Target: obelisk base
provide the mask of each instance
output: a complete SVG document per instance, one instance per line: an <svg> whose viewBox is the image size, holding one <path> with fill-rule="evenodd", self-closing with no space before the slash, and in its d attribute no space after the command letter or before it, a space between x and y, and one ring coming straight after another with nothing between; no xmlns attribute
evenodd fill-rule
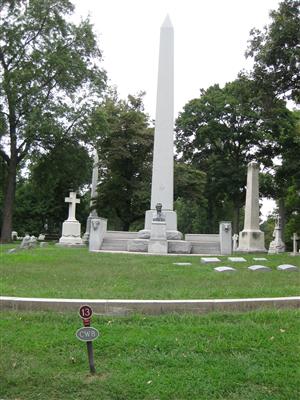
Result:
<svg viewBox="0 0 300 400"><path fill-rule="evenodd" d="M267 252L264 245L264 232L263 232L259 230L243 230L243 231L239 233L239 246L236 252L252 253L256 253Z"/></svg>
<svg viewBox="0 0 300 400"><path fill-rule="evenodd" d="M182 237L182 233L177 230L177 215L175 211L165 210L163 210L163 214L165 218L167 240L181 240L183 236ZM153 217L156 213L156 211L154 210L147 210L145 216L145 227L144 229L139 231L138 236L139 239L149 239L150 237L151 228L153 219Z"/></svg>
<svg viewBox="0 0 300 400"><path fill-rule="evenodd" d="M167 254L168 252L167 232L166 231L166 222L164 221L152 221L151 228L150 239L148 245L148 253L157 254Z"/></svg>

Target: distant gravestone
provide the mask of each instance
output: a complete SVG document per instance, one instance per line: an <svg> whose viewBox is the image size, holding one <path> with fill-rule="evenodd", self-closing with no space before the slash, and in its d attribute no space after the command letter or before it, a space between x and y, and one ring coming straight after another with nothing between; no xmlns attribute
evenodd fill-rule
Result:
<svg viewBox="0 0 300 400"><path fill-rule="evenodd" d="M269 261L265 258L263 257L253 257L253 260L256 261Z"/></svg>
<svg viewBox="0 0 300 400"><path fill-rule="evenodd" d="M29 249L30 247L31 238L29 234L26 234L24 238L23 238L21 243L20 245L20 249Z"/></svg>
<svg viewBox="0 0 300 400"><path fill-rule="evenodd" d="M233 252L236 252L238 247L238 242L239 236L238 234L234 234L232 237L233 245Z"/></svg>
<svg viewBox="0 0 300 400"><path fill-rule="evenodd" d="M273 233L274 240L270 243L268 254L276 254L281 253L285 251L285 245L283 241L282 240L282 230L281 217L278 215L276 219L274 232Z"/></svg>
<svg viewBox="0 0 300 400"><path fill-rule="evenodd" d="M297 271L298 269L299 268L293 265L287 264L282 264L277 267L277 270L282 271Z"/></svg>
<svg viewBox="0 0 300 400"><path fill-rule="evenodd" d="M40 241L44 241L46 236L45 234L40 233L37 240Z"/></svg>
<svg viewBox="0 0 300 400"><path fill-rule="evenodd" d="M264 272L271 271L271 268L267 267L268 266L258 265L253 265L248 267L248 269L251 271L259 271L257 272L261 271Z"/></svg>
<svg viewBox="0 0 300 400"><path fill-rule="evenodd" d="M43 248L48 246L48 243L46 242L40 242L40 247L42 247Z"/></svg>
<svg viewBox="0 0 300 400"><path fill-rule="evenodd" d="M11 233L11 237L12 241L13 241L17 240L18 236L18 233L16 231L12 231Z"/></svg>
<svg viewBox="0 0 300 400"><path fill-rule="evenodd" d="M37 247L37 239L33 234L30 238L29 246L30 248L34 248Z"/></svg>
<svg viewBox="0 0 300 400"><path fill-rule="evenodd" d="M232 262L246 262L246 259L242 257L228 257L228 260Z"/></svg>
<svg viewBox="0 0 300 400"><path fill-rule="evenodd" d="M214 268L214 271L219 272L232 272L236 271L236 269L231 267L225 266L220 266L222 267L218 267Z"/></svg>
<svg viewBox="0 0 300 400"><path fill-rule="evenodd" d="M7 252L7 254L12 254L17 252L17 249L15 248L11 248L13 249L9 249Z"/></svg>
<svg viewBox="0 0 300 400"><path fill-rule="evenodd" d="M201 263L216 263L222 261L219 258L215 257L201 257Z"/></svg>
<svg viewBox="0 0 300 400"><path fill-rule="evenodd" d="M298 235L296 234L298 233L293 233L293 235L291 239L293 240L293 251L292 255L298 255L297 250L297 240L299 240L300 239Z"/></svg>

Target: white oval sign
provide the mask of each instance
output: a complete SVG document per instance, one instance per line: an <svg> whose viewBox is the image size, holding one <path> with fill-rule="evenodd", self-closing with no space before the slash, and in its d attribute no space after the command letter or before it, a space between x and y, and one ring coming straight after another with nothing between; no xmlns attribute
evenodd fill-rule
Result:
<svg viewBox="0 0 300 400"><path fill-rule="evenodd" d="M87 342L88 341L92 341L98 338L99 334L99 332L96 328L90 327L82 327L76 331L76 336L79 340Z"/></svg>

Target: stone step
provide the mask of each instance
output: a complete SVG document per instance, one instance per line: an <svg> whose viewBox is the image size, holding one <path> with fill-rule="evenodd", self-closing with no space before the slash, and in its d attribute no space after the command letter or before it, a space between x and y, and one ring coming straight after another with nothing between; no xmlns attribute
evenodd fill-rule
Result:
<svg viewBox="0 0 300 400"><path fill-rule="evenodd" d="M128 239L120 239L104 238L104 239L101 246L101 250L124 251L127 251L127 243Z"/></svg>
<svg viewBox="0 0 300 400"><path fill-rule="evenodd" d="M187 234L186 233L185 238L186 241L204 243L219 243L220 241L220 235L218 234Z"/></svg>
<svg viewBox="0 0 300 400"><path fill-rule="evenodd" d="M212 242L203 243L195 242L191 242L192 246L191 251L192 254L220 254L220 243Z"/></svg>
<svg viewBox="0 0 300 400"><path fill-rule="evenodd" d="M138 232L119 231L107 231L104 236L104 239L134 239L138 237Z"/></svg>

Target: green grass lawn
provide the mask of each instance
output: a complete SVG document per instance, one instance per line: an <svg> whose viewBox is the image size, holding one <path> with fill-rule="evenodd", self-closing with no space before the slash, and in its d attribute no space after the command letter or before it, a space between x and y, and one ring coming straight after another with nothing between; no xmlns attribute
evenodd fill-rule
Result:
<svg viewBox="0 0 300 400"><path fill-rule="evenodd" d="M7 400L34 400L38 399L61 400L117 399L122 400L160 399L193 400L299 400L300 377L299 370L299 337L300 325L299 310L282 310L246 313L210 314L199 316L182 316L174 315L155 317L106 318L94 315L92 325L100 331L101 335L94 343L96 375L90 375L87 362L86 345L75 338L75 332L82 325L79 316L72 314L3 312L1 324L0 398Z"/></svg>
<svg viewBox="0 0 300 400"><path fill-rule="evenodd" d="M0 294L8 296L70 298L111 299L184 299L239 298L294 296L299 295L300 272L283 272L275 270L277 265L285 263L293 264L300 267L300 257L294 257L287 254L267 256L268 262L261 262L253 261L253 255L245 255L247 263L230 263L226 257L220 257L222 262L215 265L200 264L200 257L190 256L160 256L100 253L90 253L85 249L74 249L60 248L53 246L15 253L7 255L8 246L2 245L0 259ZM271 266L272 272L252 272L247 270L247 266L260 263ZM225 274L216 273L213 268L218 265L231 265L238 269L237 272ZM172 263L187 261L191 262L192 266L176 266Z"/></svg>

